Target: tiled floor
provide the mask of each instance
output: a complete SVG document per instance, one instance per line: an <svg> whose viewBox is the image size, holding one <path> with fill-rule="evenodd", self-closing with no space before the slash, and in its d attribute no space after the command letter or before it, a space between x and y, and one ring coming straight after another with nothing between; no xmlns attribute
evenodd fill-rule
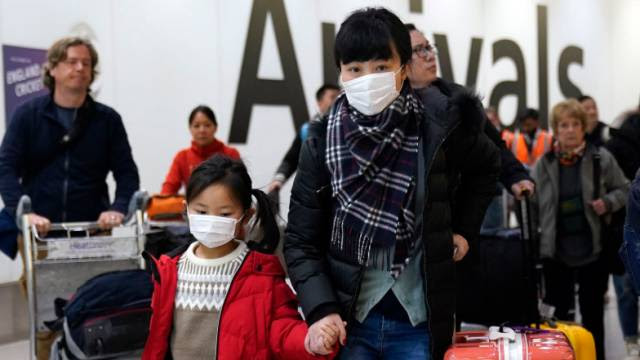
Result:
<svg viewBox="0 0 640 360"><path fill-rule="evenodd" d="M28 359L28 340L23 340L19 341L10 343L0 346L0 352L2 354L3 359L11 360L18 359Z"/></svg>
<svg viewBox="0 0 640 360"><path fill-rule="evenodd" d="M0 350L1 358L8 360L21 359L28 359L28 341L24 340L27 336L27 319L25 307L25 301L15 283L10 285L0 285L0 341L4 345L0 345ZM608 295L610 300L605 309L605 315L607 358L609 360L623 360L625 356L625 351L616 308L615 293L611 284Z"/></svg>

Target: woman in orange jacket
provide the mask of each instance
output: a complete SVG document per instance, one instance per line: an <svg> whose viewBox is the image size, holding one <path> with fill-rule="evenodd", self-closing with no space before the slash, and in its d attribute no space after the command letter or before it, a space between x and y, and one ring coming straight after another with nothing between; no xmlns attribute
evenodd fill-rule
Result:
<svg viewBox="0 0 640 360"><path fill-rule="evenodd" d="M214 137L218 126L214 113L211 108L205 105L200 105L192 110L189 117L189 130L192 136L192 140L191 147L180 150L175 156L169 171L162 186L161 194L170 195L177 194L181 187L186 185L193 170L201 163L213 155L218 153L226 155L234 159L240 159L240 153L234 148L226 145Z"/></svg>

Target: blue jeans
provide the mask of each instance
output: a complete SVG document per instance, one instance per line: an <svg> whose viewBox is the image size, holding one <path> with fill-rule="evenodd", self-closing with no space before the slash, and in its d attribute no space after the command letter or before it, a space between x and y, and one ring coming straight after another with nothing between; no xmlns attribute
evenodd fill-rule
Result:
<svg viewBox="0 0 640 360"><path fill-rule="evenodd" d="M623 334L626 339L638 338L638 294L631 283L631 279L628 273L623 274L625 275L613 275L613 280L616 293L619 319L621 324Z"/></svg>
<svg viewBox="0 0 640 360"><path fill-rule="evenodd" d="M339 353L338 359L380 359L389 360L400 359L404 360L419 359L431 360L430 351L430 339L426 322L419 324L415 327L412 326L403 308L398 304L397 313L404 313L405 317L399 316L388 317L376 306L371 310L363 323L354 320L348 331L346 345Z"/></svg>

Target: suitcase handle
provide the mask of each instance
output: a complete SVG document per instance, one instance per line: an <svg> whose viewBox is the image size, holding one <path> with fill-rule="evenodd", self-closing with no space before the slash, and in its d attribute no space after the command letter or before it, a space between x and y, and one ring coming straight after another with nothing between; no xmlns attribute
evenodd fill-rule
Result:
<svg viewBox="0 0 640 360"><path fill-rule="evenodd" d="M519 201L520 210L520 218L522 247L523 263L524 269L523 274L523 281L531 291L525 302L530 310L532 315L535 319L536 328L540 329L540 312L538 306L538 299L542 297L542 290L540 285L541 273L541 267L539 263L539 248L534 235L530 198L531 194L527 189L522 194L522 200Z"/></svg>

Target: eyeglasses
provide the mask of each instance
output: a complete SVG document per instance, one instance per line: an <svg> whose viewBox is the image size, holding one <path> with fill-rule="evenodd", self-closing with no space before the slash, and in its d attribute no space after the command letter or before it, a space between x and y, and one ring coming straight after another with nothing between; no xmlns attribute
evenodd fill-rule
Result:
<svg viewBox="0 0 640 360"><path fill-rule="evenodd" d="M77 67L78 64L82 64L82 66L86 68L92 66L92 61L88 59L84 59L70 58L71 59L66 59L60 62L72 67Z"/></svg>
<svg viewBox="0 0 640 360"><path fill-rule="evenodd" d="M412 53L424 58L428 57L430 54L435 55L437 54L437 49L434 45L428 44L426 46L422 45L419 45L412 49Z"/></svg>

